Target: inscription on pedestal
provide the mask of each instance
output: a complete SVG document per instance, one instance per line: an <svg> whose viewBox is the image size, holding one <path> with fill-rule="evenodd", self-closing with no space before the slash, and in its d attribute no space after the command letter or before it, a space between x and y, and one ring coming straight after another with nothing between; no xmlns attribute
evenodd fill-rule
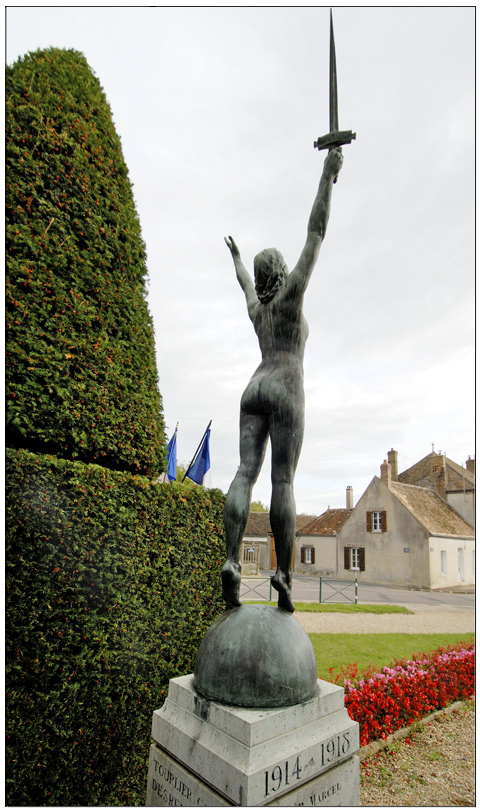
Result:
<svg viewBox="0 0 480 810"><path fill-rule="evenodd" d="M266 798L280 790L282 791L286 788L294 789L296 783L302 779L302 767L300 761L300 755L281 764L276 764L273 769L265 771L265 796ZM344 758L348 757L351 746L350 733L351 732L347 731L340 735L336 735L319 745L321 768L329 767Z"/></svg>
<svg viewBox="0 0 480 810"><path fill-rule="evenodd" d="M233 806L231 802L209 787L205 782L189 772L156 745L151 746L146 806L173 807L183 806L202 807ZM278 798L270 796L259 806L309 807L346 806L359 806L359 758L355 756L331 768L327 772L305 784L295 787L296 774L295 767L301 768L299 758L293 758L294 766L293 772L285 768L284 788L288 777L289 783L289 790ZM278 783L276 791L282 786Z"/></svg>
<svg viewBox="0 0 480 810"><path fill-rule="evenodd" d="M179 764L166 755L157 745L151 745L150 754L146 806L174 807L178 806L201 807L224 806L230 804L221 798L204 783L191 774Z"/></svg>
<svg viewBox="0 0 480 810"><path fill-rule="evenodd" d="M359 776L359 760L356 755L349 760L333 767L320 776L282 796L279 799L266 803L270 806L305 807L338 806L345 806L354 807L360 805Z"/></svg>

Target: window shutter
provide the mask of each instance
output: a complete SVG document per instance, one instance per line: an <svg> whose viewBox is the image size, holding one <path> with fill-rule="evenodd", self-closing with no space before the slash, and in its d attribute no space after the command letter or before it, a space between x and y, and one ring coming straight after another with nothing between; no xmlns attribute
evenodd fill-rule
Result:
<svg viewBox="0 0 480 810"><path fill-rule="evenodd" d="M301 548L301 563L305 563L305 548L303 545Z"/></svg>
<svg viewBox="0 0 480 810"><path fill-rule="evenodd" d="M344 549L344 567L346 570L350 570L350 549L346 547Z"/></svg>
<svg viewBox="0 0 480 810"><path fill-rule="evenodd" d="M314 564L315 562L315 549L313 546L311 549L311 563Z"/></svg>
<svg viewBox="0 0 480 810"><path fill-rule="evenodd" d="M359 548L358 551L359 561L359 565L360 571L365 571L365 548Z"/></svg>
<svg viewBox="0 0 480 810"><path fill-rule="evenodd" d="M386 532L387 530L387 526L386 511L382 511L381 514L381 524L382 532Z"/></svg>
<svg viewBox="0 0 480 810"><path fill-rule="evenodd" d="M372 513L371 511L367 511L366 516L366 528L367 532L371 532L372 530Z"/></svg>

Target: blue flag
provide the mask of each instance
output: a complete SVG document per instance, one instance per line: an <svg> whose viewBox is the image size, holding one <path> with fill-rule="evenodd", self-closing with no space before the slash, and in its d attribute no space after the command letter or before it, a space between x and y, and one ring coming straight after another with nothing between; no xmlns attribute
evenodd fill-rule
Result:
<svg viewBox="0 0 480 810"><path fill-rule="evenodd" d="M173 436L170 441L168 445L167 452L167 476L170 481L176 480L177 462L177 428L176 428Z"/></svg>
<svg viewBox="0 0 480 810"><path fill-rule="evenodd" d="M209 486L210 474L209 476L210 464L209 442L210 434L210 426L207 427L203 440L195 458L188 471L185 475L199 485Z"/></svg>

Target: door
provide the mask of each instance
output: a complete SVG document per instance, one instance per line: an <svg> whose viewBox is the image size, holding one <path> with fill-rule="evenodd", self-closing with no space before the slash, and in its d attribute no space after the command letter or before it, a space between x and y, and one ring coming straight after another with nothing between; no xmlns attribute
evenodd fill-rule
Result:
<svg viewBox="0 0 480 810"><path fill-rule="evenodd" d="M464 554L463 549L458 549L458 563L459 577L459 581L461 582L465 581L464 568Z"/></svg>

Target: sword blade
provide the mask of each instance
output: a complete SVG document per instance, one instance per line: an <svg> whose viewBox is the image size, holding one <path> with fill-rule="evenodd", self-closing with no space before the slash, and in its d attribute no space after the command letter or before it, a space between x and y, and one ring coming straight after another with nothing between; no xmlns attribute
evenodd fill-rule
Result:
<svg viewBox="0 0 480 810"><path fill-rule="evenodd" d="M337 84L336 61L335 47L333 27L333 20L332 11L330 8L330 132L335 132L339 130L338 119L338 107Z"/></svg>

